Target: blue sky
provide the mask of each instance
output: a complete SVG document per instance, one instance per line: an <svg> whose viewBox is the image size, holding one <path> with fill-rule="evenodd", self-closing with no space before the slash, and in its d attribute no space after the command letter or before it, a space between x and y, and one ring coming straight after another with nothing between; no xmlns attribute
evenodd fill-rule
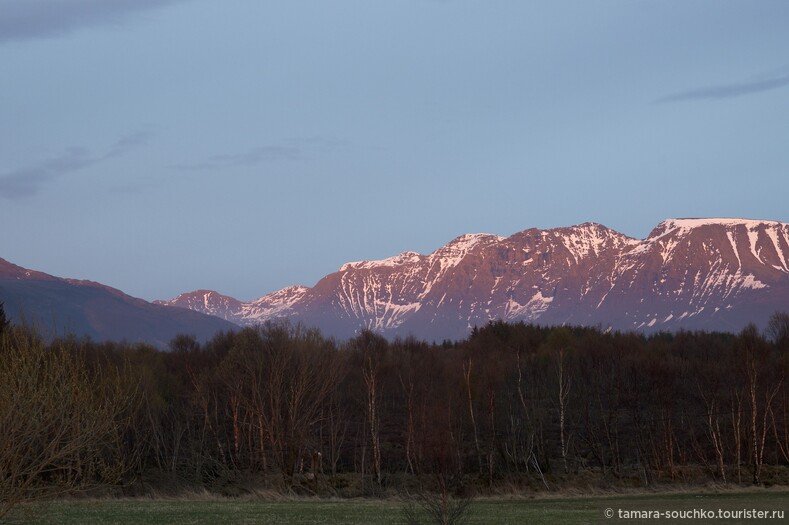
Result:
<svg viewBox="0 0 789 525"><path fill-rule="evenodd" d="M149 300L205 287L246 300L295 284L310 286L346 261L384 258L406 250L428 253L462 233L484 232L507 235L532 227L549 228L594 221L641 239L661 220L671 217L740 217L789 221L789 30L789 1L738 1L312 0L2 0L0 12L0 258L55 275L96 280Z"/></svg>

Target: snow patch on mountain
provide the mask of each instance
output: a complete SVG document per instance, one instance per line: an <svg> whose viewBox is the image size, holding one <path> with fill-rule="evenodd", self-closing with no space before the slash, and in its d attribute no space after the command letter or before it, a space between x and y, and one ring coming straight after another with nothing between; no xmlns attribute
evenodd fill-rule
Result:
<svg viewBox="0 0 789 525"><path fill-rule="evenodd" d="M497 243L505 238L496 235L488 234L466 234L458 237L443 247L435 251L428 257L430 261L440 261L442 269L450 268L456 266L471 252L476 248L482 245L487 245Z"/></svg>
<svg viewBox="0 0 789 525"><path fill-rule="evenodd" d="M512 321L513 320L534 321L538 319L548 308L553 301L553 297L547 297L543 295L542 291L538 291L524 304L520 304L511 297L506 303L504 309L504 319Z"/></svg>
<svg viewBox="0 0 789 525"><path fill-rule="evenodd" d="M678 219L668 219L661 224L670 229L677 229L686 231L705 226L720 226L729 227L744 226L749 229L754 229L761 226L776 227L780 227L785 224L775 221L770 221L746 219L734 218L682 218Z"/></svg>
<svg viewBox="0 0 789 525"><path fill-rule="evenodd" d="M584 223L584 224L567 228L560 228L547 231L559 240L572 255L575 263L592 256L597 256L613 247L618 248L639 243L636 239L630 238L596 223Z"/></svg>
<svg viewBox="0 0 789 525"><path fill-rule="evenodd" d="M339 271L343 272L354 269L394 268L410 264L419 263L425 256L418 253L407 251L395 256L381 260L349 262L342 265Z"/></svg>
<svg viewBox="0 0 789 525"><path fill-rule="evenodd" d="M242 304L241 310L240 321L245 324L253 324L277 318L287 317L291 313L293 308L305 295L308 292L309 288L302 286L291 286L265 296L250 303Z"/></svg>
<svg viewBox="0 0 789 525"><path fill-rule="evenodd" d="M753 275L749 274L742 278L739 283L742 288L751 289L763 289L769 286L761 282Z"/></svg>

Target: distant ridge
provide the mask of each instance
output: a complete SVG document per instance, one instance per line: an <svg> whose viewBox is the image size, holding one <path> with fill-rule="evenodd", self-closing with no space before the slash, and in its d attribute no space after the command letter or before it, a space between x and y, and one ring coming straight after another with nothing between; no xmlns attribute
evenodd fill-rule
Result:
<svg viewBox="0 0 789 525"><path fill-rule="evenodd" d="M187 293L159 304L189 308L246 326L282 317L322 329L328 336L349 337L366 327L388 336L413 336L435 340L464 337L471 328L497 319L555 325L560 324L594 325L612 329L646 331L689 329L738 331L750 322L762 326L775 310L789 310L789 225L782 222L729 218L689 218L664 220L643 240L637 240L595 223L546 230L530 229L505 237L487 234L464 234L428 255L407 252L382 260L345 263L337 272L327 275L312 288L290 287L247 303L207 290Z"/></svg>
<svg viewBox="0 0 789 525"><path fill-rule="evenodd" d="M207 340L219 331L233 329L237 326L219 318L186 309L164 307L131 297L116 289L94 282L60 278L40 272L28 270L0 258L0 299L9 318L16 323L24 322L33 324L47 336L74 335L78 337L88 336L97 341L111 340L148 343L160 347L166 347L170 340L179 334L191 334L202 340Z"/></svg>

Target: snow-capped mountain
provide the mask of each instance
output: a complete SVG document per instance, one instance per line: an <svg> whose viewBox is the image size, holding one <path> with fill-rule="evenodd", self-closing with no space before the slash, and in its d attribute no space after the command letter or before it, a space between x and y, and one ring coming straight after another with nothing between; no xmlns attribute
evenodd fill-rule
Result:
<svg viewBox="0 0 789 525"><path fill-rule="evenodd" d="M290 308L299 301L309 289L301 286L291 286L250 302L243 302L210 290L200 290L183 294L169 301L156 300L152 303L159 305L172 306L190 309L210 315L216 316L240 325L251 325L261 323L267 320L288 317L296 313Z"/></svg>
<svg viewBox="0 0 789 525"><path fill-rule="evenodd" d="M738 330L751 321L762 326L775 310L789 310L789 224L739 219L670 219L657 226L645 240L637 240L595 223L545 230L529 229L506 238L487 234L462 235L427 256L409 251L381 261L350 262L321 280L313 288L291 287L246 303L202 289L160 304L181 306L217 316L244 326L282 317L319 328L328 334L346 338L364 327L389 335L413 335L426 339L463 338L471 328L496 319L553 324L576 324L649 331L683 329Z"/></svg>

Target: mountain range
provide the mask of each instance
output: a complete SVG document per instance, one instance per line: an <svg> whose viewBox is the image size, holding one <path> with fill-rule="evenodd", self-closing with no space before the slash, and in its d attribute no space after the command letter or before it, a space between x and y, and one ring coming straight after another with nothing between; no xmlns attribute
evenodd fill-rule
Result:
<svg viewBox="0 0 789 525"><path fill-rule="evenodd" d="M328 335L346 339L365 327L388 336L413 336L429 340L464 338L474 326L481 326L492 320L521 321L549 325L591 325L606 329L647 331L697 329L737 332L750 322L763 327L773 312L789 310L789 223L740 219L669 219L656 226L646 239L639 240L594 223L545 230L529 229L507 237L487 234L464 234L428 255L406 252L384 260L349 262L311 287L292 286L246 303L210 290L196 290L156 304L193 310L244 326L282 318L320 329Z"/></svg>

